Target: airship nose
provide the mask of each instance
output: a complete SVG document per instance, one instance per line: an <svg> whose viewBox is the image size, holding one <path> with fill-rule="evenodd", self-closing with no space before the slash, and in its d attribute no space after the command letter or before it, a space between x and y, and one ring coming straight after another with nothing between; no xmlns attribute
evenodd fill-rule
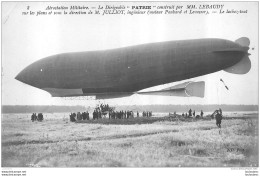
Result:
<svg viewBox="0 0 260 176"><path fill-rule="evenodd" d="M26 72L27 72L26 69L22 71L14 78L17 80L26 84L32 85L30 82L30 78L29 80L28 75Z"/></svg>
<svg viewBox="0 0 260 176"><path fill-rule="evenodd" d="M38 83L40 79L41 80L39 76L32 66L33 64L28 66L20 72L15 78L17 80L26 84L36 87L38 87Z"/></svg>
<svg viewBox="0 0 260 176"><path fill-rule="evenodd" d="M42 59L40 60L35 62L29 65L20 72L15 78L17 80L21 82L37 88L42 88L47 86L47 87L55 81L55 76L52 71L52 69L48 69L47 65L45 64L46 60L47 59ZM52 63L51 61L50 63Z"/></svg>
<svg viewBox="0 0 260 176"><path fill-rule="evenodd" d="M17 80L23 82L22 79L22 77L20 73L14 78Z"/></svg>

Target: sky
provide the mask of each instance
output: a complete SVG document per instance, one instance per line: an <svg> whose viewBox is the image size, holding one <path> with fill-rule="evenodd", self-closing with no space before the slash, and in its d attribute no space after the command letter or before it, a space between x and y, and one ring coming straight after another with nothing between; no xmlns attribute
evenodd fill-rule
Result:
<svg viewBox="0 0 260 176"><path fill-rule="evenodd" d="M192 3L190 2L77 2L2 2L2 64L1 68L2 76L2 105L77 105L94 106L98 103L106 103L116 105L135 105L160 104L258 104L258 22L258 2L191 2L196 5L205 4L224 4L224 10L229 9L247 10L246 14L212 14L206 15L202 14L192 15L104 15L58 15L46 16L22 15L22 11L27 11L27 6L32 11L43 11L48 6L58 6L62 5L66 6L77 5L93 6L102 5L124 5L128 6L137 5L180 5L185 6ZM236 75L221 71L207 75L155 87L147 90L156 90L179 84L188 81L205 81L206 85L204 98L191 97L172 97L141 95L134 95L129 97L107 100L67 100L63 98L53 98L49 93L34 87L25 84L14 79L17 74L27 66L36 61L48 56L61 53L111 49L147 43L180 40L204 38L219 38L234 41L241 37L248 37L251 42L250 47L255 49L249 49L252 66L250 72L244 75ZM228 91L220 80L222 78L229 89Z"/></svg>

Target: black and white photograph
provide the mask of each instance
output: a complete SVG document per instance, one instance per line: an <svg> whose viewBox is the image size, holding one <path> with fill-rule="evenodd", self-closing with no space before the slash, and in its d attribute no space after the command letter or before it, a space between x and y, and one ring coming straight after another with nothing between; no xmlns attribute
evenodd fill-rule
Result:
<svg viewBox="0 0 260 176"><path fill-rule="evenodd" d="M1 65L1 159L2 175L18 174L20 176L33 175L28 168L34 168L33 172L39 172L44 168L151 168L205 168L220 169L241 168L237 170L242 175L258 174L259 160L259 43L259 1L220 2L216 1L164 1L145 2L141 1L70 1L51 2L47 1L25 1L15 2L1 1L1 8Z"/></svg>

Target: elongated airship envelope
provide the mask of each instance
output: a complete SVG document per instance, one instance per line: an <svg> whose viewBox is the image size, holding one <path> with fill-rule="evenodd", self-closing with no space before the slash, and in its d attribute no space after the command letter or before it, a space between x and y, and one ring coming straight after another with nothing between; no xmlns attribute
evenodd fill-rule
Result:
<svg viewBox="0 0 260 176"><path fill-rule="evenodd" d="M183 80L208 74L222 70L236 74L246 74L251 68L248 51L250 42L248 38L242 37L234 42L222 39L200 39L162 42L138 45L115 49L95 51L78 52L58 54L44 58L33 63L20 72L15 78L22 82L49 92L54 97L87 96L96 96L97 99L114 98L129 96L143 89L159 85ZM204 83L199 83L183 83L180 89L174 86L157 92L138 93L140 94L180 96L187 96L204 97Z"/></svg>

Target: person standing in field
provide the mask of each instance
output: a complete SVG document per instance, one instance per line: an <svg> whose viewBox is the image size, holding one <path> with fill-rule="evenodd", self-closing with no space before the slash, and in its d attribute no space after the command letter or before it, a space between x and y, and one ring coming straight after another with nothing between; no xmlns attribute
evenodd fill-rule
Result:
<svg viewBox="0 0 260 176"><path fill-rule="evenodd" d="M187 112L189 113L189 117L193 116L192 115L192 110L191 109Z"/></svg>
<svg viewBox="0 0 260 176"><path fill-rule="evenodd" d="M77 119L78 121L82 120L82 117L80 112L78 112L77 115Z"/></svg>
<svg viewBox="0 0 260 176"><path fill-rule="evenodd" d="M216 120L216 124L220 129L221 127L222 114L220 114L220 113L217 109L216 113L216 117L215 115Z"/></svg>
<svg viewBox="0 0 260 176"><path fill-rule="evenodd" d="M35 119L34 112L31 116L31 120L33 123Z"/></svg>
<svg viewBox="0 0 260 176"><path fill-rule="evenodd" d="M200 113L201 117L202 118L203 118L203 114L204 114L202 110L201 111L201 115Z"/></svg>
<svg viewBox="0 0 260 176"><path fill-rule="evenodd" d="M70 117L70 121L73 122L75 122L76 121L75 116L76 118L76 114L74 112L73 114L71 113Z"/></svg>
<svg viewBox="0 0 260 176"><path fill-rule="evenodd" d="M89 120L89 112L88 111L86 112L87 120Z"/></svg>
<svg viewBox="0 0 260 176"><path fill-rule="evenodd" d="M220 115L222 115L222 109L220 107L219 110Z"/></svg>

